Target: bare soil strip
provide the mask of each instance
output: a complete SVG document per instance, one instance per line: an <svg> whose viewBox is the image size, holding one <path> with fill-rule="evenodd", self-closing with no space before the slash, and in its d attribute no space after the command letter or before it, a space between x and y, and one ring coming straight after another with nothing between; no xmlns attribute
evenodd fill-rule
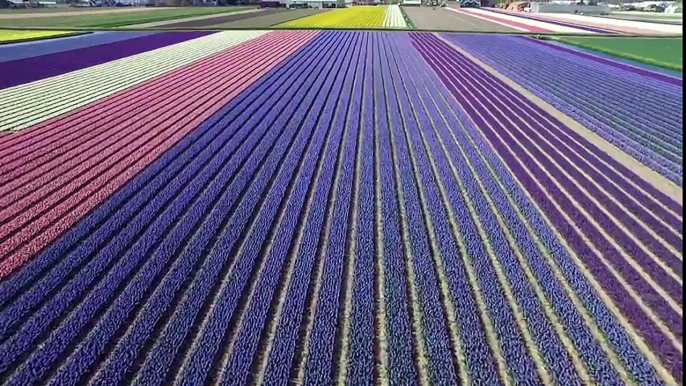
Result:
<svg viewBox="0 0 686 386"><path fill-rule="evenodd" d="M211 25L206 27L219 28L266 28L292 20L313 15L322 12L326 12L326 10L304 9L300 9L298 10L282 10L275 13L266 14L261 14L258 16L240 20Z"/></svg>
<svg viewBox="0 0 686 386"><path fill-rule="evenodd" d="M423 7L404 7L403 9L412 21L417 29L443 30L461 32L518 32L515 29L473 17L465 14L461 14L437 7L435 8L421 6Z"/></svg>
<svg viewBox="0 0 686 386"><path fill-rule="evenodd" d="M163 25L164 28L205 28L228 23L277 13L288 12L287 10L277 9L268 9L262 10L256 9L244 12L216 15L210 17L186 19L170 21Z"/></svg>
<svg viewBox="0 0 686 386"><path fill-rule="evenodd" d="M181 19L166 20L127 26L125 28L174 28L197 27L203 27L202 22L204 22L208 25L212 25L223 21L223 19L231 16L236 17L242 15L247 18L256 16L251 14L256 14L258 15L264 11L257 9L250 9L242 11L233 12L228 14L215 14L198 16ZM185 24L194 24L186 27Z"/></svg>

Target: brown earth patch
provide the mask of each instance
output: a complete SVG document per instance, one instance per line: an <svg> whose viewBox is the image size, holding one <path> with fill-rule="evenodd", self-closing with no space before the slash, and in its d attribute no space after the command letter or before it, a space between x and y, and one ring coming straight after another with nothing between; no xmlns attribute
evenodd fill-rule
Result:
<svg viewBox="0 0 686 386"><path fill-rule="evenodd" d="M263 14L256 17L212 25L207 27L218 28L268 28L278 24L297 19L313 15L319 13L328 11L327 10L305 9L300 9L296 10L285 10L278 12L265 15Z"/></svg>
<svg viewBox="0 0 686 386"><path fill-rule="evenodd" d="M437 30L441 30L463 32L519 32L511 28L467 15L458 13L439 7L434 8L425 6L419 7L404 7L403 9L408 16L412 21L417 29Z"/></svg>

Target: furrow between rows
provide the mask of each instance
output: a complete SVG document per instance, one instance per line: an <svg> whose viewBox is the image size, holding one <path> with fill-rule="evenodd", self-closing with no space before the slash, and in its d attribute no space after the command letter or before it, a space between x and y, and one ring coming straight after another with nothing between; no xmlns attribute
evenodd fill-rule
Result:
<svg viewBox="0 0 686 386"><path fill-rule="evenodd" d="M616 271L612 279L605 279L601 280L602 285L608 292L612 294L616 301L625 305L625 309L632 309L634 313L637 312L642 313L645 311L640 306L636 309L636 303L628 302L629 299L636 300L638 299L634 296L629 297L620 295L616 292L620 288L627 288L616 282L615 281L614 276L621 281L621 277L616 276ZM551 216L550 218L555 222L557 227L561 227L560 230L566 238L570 241L572 246L579 254L585 258L591 257L595 253L589 251L589 246L586 242L579 239L575 233L570 233L566 231L566 226L561 226L564 224L558 221L563 219L561 217ZM460 88L454 88L451 90L458 98L458 99L468 107L468 112L471 118L477 122L490 140L492 140L489 124L497 125L496 121L481 121L481 115L473 112L470 105L474 102L467 102L476 99L470 98L468 99L463 96L464 95ZM607 261L600 265L595 265L591 267L599 277L607 277L606 274L602 274L603 270L608 269L612 270L611 266L607 265ZM645 320L641 320L638 327L645 332L644 328L653 329L657 326L657 330L652 331L661 331L658 322L658 326L647 324L646 325ZM539 203L546 212L550 215L549 207L545 201L539 201ZM673 358L673 355L679 355L677 354L668 354L664 352L664 346L661 342L663 349L658 355L665 357L665 355ZM651 335L644 335L646 339L650 341L655 332L652 332ZM444 78L444 81L449 85L453 84L452 80ZM638 323L639 319L631 318L632 323ZM502 155L509 157L509 153L498 152ZM525 175L517 174L517 178L525 178ZM650 291L650 287L643 288L643 292ZM559 197L563 192L555 192L556 196ZM572 208L565 204L565 209L569 210ZM657 343L657 341L652 340L650 345ZM610 285L611 282L617 283L614 286ZM531 190L531 184L526 187ZM652 324L653 319L648 318ZM662 334L664 332L658 332L658 334ZM659 308L655 311L660 312ZM625 274L628 272L624 269ZM596 270L601 268L601 271ZM549 184L546 186L553 186ZM452 55L456 55L454 52ZM488 124L485 122L491 122Z"/></svg>

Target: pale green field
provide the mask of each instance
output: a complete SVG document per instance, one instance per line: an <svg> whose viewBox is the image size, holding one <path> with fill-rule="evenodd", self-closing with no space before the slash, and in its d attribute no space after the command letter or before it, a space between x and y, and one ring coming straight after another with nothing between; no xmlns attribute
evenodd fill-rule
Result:
<svg viewBox="0 0 686 386"><path fill-rule="evenodd" d="M44 13L36 14L36 17L31 17L26 13L17 14L16 17L5 17L9 14L3 13L0 19L0 27L7 28L30 28L34 27L49 28L109 28L153 22L180 19L199 16L230 13L250 9L255 7L194 7L152 8L130 8L131 12L116 12L116 8L110 12L97 10L71 11L58 17L49 17Z"/></svg>
<svg viewBox="0 0 686 386"><path fill-rule="evenodd" d="M73 33L69 31L41 31L19 30L0 30L0 43L5 43L14 41L18 41L30 39L34 39L59 36Z"/></svg>

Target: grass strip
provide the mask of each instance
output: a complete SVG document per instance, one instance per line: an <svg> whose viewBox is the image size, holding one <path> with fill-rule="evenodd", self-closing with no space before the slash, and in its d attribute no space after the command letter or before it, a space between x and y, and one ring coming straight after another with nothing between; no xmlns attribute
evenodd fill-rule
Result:
<svg viewBox="0 0 686 386"><path fill-rule="evenodd" d="M60 29L71 28L112 28L130 25L181 19L192 17L219 14L230 13L250 9L247 7L207 7L197 8L182 7L178 8L122 13L109 13L67 16L50 18L43 17L39 18L11 19L4 20L5 27L16 28L25 28L40 29L33 27L52 28L60 27Z"/></svg>
<svg viewBox="0 0 686 386"><path fill-rule="evenodd" d="M50 31L40 30L36 31L26 30L0 30L0 45L5 44L12 44L30 41L49 39L76 35L80 33L72 31Z"/></svg>
<svg viewBox="0 0 686 386"><path fill-rule="evenodd" d="M683 42L683 38L637 38L611 37L555 37L552 40L608 54L615 56L681 72L683 71L683 50L682 46Z"/></svg>

